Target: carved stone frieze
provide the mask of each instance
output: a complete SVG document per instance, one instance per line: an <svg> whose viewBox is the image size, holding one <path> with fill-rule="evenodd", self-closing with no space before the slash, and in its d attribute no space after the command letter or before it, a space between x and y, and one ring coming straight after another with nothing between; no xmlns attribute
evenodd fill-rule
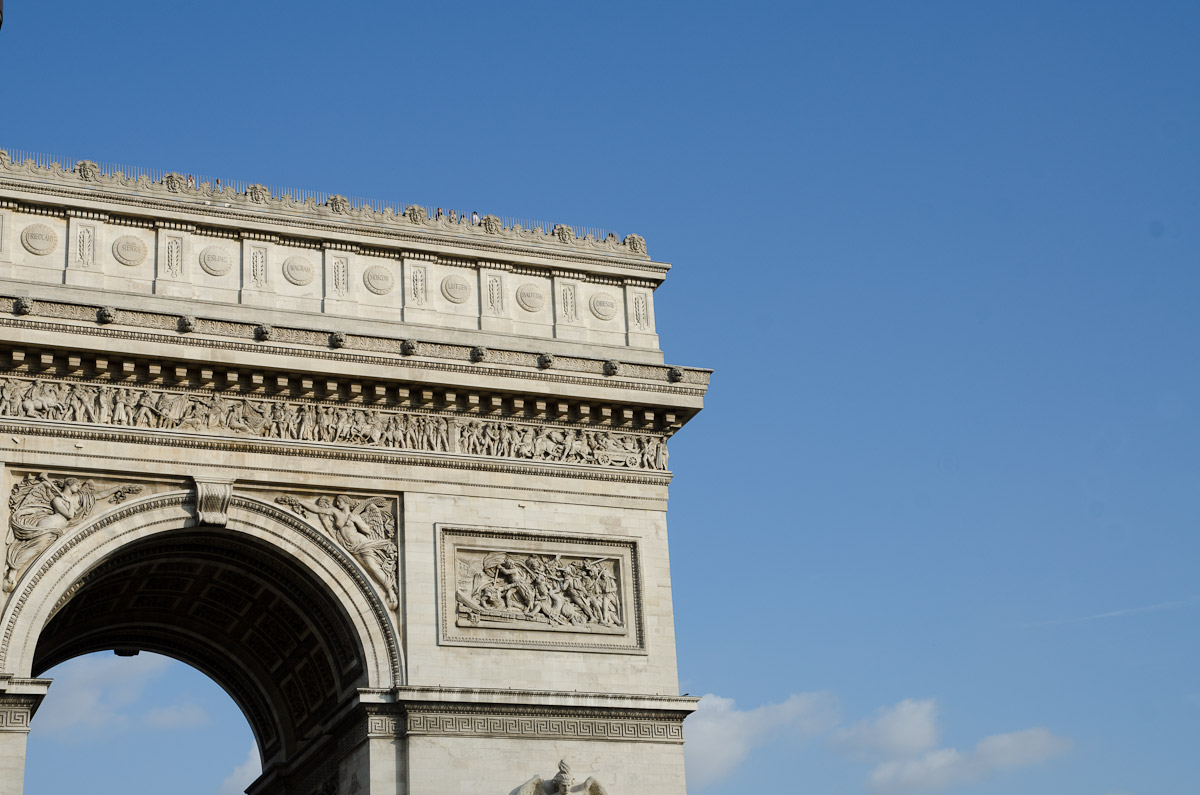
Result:
<svg viewBox="0 0 1200 795"><path fill-rule="evenodd" d="M333 496L323 495L307 500L289 494L275 497L275 502L282 505L321 528L351 554L375 582L384 590L389 608L398 609L396 523L393 501L383 497L355 498L342 494Z"/></svg>
<svg viewBox="0 0 1200 795"><path fill-rule="evenodd" d="M29 564L65 532L89 516L97 504L106 501L112 504L121 503L128 495L142 492L142 485L124 484L108 487L99 487L93 481L72 477L55 478L43 472L39 475L29 474L14 485L9 498L9 523L2 590L9 593L14 588L16 580ZM36 404L41 398L30 398Z"/></svg>
<svg viewBox="0 0 1200 795"><path fill-rule="evenodd" d="M500 420L471 419L429 413L313 401L262 399L215 391L190 392L145 386L122 386L103 381L86 382L10 376L0 378L0 417L140 428L183 433L216 435L416 451L633 470L667 471L669 459L666 443L660 434L620 432L606 429L566 427ZM262 325L259 335L272 338L274 330Z"/></svg>
<svg viewBox="0 0 1200 795"><path fill-rule="evenodd" d="M636 549L632 541L540 535L488 529L444 528L442 532L443 600L442 642L480 645L578 646L619 650L637 649L641 644L640 611L634 605L637 590Z"/></svg>

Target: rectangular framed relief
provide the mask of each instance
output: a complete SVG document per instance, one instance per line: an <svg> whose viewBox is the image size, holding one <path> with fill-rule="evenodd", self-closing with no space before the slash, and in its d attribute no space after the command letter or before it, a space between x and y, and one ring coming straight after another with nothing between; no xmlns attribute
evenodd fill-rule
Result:
<svg viewBox="0 0 1200 795"><path fill-rule="evenodd" d="M545 533L486 527L438 525L437 529L439 565L439 644L638 654L645 654L638 547L633 539Z"/></svg>

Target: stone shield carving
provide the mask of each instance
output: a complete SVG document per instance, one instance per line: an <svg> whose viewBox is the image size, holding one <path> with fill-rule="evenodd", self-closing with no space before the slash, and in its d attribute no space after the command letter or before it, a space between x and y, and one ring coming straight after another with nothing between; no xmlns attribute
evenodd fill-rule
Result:
<svg viewBox="0 0 1200 795"><path fill-rule="evenodd" d="M592 313L598 318L605 321L611 320L617 315L619 306L617 300L612 294L605 292L597 292L590 297L589 306Z"/></svg>
<svg viewBox="0 0 1200 795"><path fill-rule="evenodd" d="M58 243L57 234L51 227L45 224L38 223L25 227L20 236L22 244L30 253L40 256L48 255L56 249Z"/></svg>
<svg viewBox="0 0 1200 795"><path fill-rule="evenodd" d="M285 278L294 285L305 286L311 283L315 277L315 266L308 260L299 255L288 257L283 263L282 268Z"/></svg>
<svg viewBox="0 0 1200 795"><path fill-rule="evenodd" d="M545 305L546 301L546 295L538 285L531 283L520 285L516 293L516 299L519 306L526 311L532 313L540 311Z"/></svg>
<svg viewBox="0 0 1200 795"><path fill-rule="evenodd" d="M213 276L223 276L229 273L233 267L233 257L227 249L219 246L208 246L202 250L199 256L199 264L205 272Z"/></svg>
<svg viewBox="0 0 1200 795"><path fill-rule="evenodd" d="M471 285L469 281L463 277L456 274L449 274L442 280L440 288L442 295L449 301L455 304L463 304L468 300L471 294Z"/></svg>
<svg viewBox="0 0 1200 795"><path fill-rule="evenodd" d="M364 270L363 280L365 287L374 294L379 295L384 295L390 293L394 286L394 278L390 270L383 266L379 265L373 265Z"/></svg>
<svg viewBox="0 0 1200 795"><path fill-rule="evenodd" d="M450 645L512 646L530 648L582 648L600 651L638 652L643 649L636 541L627 539L551 535L487 528L441 527L442 584L442 644Z"/></svg>

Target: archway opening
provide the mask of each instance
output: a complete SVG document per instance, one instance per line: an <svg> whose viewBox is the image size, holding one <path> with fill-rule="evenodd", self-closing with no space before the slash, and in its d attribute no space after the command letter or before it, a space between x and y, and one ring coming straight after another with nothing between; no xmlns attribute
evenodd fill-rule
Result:
<svg viewBox="0 0 1200 795"><path fill-rule="evenodd" d="M44 673L55 682L38 710L26 753L25 793L89 792L98 795L149 795L168 791L177 795L239 795L260 774L261 764L250 727L236 704L208 676L176 660L147 652L129 658L101 651L68 660Z"/></svg>
<svg viewBox="0 0 1200 795"><path fill-rule="evenodd" d="M161 533L127 544L87 571L55 611L38 636L32 671L36 677L64 661L100 650L126 655L149 651L179 660L208 676L232 698L251 727L265 769L290 762L325 741L356 702L357 689L367 683L362 649L343 605L291 555L252 536L227 529L199 527ZM39 731L36 717L31 731Z"/></svg>

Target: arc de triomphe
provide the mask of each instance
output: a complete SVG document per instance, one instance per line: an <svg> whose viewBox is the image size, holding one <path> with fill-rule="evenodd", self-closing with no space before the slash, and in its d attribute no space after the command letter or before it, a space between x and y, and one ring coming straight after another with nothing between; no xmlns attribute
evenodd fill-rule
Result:
<svg viewBox="0 0 1200 795"><path fill-rule="evenodd" d="M66 167L0 155L0 476L4 571L0 596L0 794L21 793L26 740L51 681L37 677L58 662L92 651L157 652L182 660L210 676L237 702L255 734L265 772L248 790L253 795L473 793L683 793L682 723L696 701L678 695L665 518L669 472L666 440L701 408L709 371L665 365L656 334L654 292L670 266L649 258L643 238L581 235L569 226L527 230L490 215L477 219L358 205L338 195L293 199L256 184L220 188L177 173L124 176L85 160Z"/></svg>

